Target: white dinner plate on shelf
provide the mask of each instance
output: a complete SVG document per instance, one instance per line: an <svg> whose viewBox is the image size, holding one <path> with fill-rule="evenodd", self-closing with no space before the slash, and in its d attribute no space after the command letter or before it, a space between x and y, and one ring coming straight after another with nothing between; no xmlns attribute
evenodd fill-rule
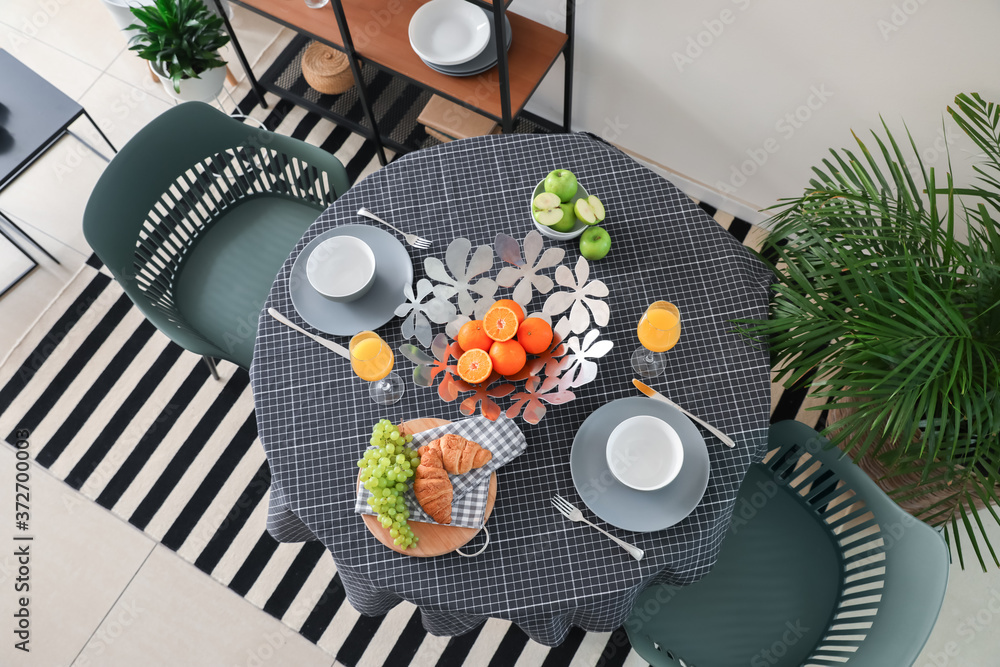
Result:
<svg viewBox="0 0 1000 667"><path fill-rule="evenodd" d="M389 322L394 316L395 308L406 300L403 290L405 285L412 283L413 277L412 261L404 246L392 235L380 229L366 225L343 225L319 234L300 253L293 264L289 279L289 291L293 306L306 322L322 332L335 335L352 336L360 331L373 330ZM334 302L320 294L310 283L306 273L307 257L325 240L338 235L351 236L361 239L370 247L376 258L375 281L364 296L352 302Z"/></svg>
<svg viewBox="0 0 1000 667"><path fill-rule="evenodd" d="M411 47L424 61L442 66L453 66L471 61L486 49L490 39L491 29L487 14L483 9L464 0L432 0L417 9L410 20L408 31Z"/></svg>
<svg viewBox="0 0 1000 667"><path fill-rule="evenodd" d="M707 447L701 433L684 414L663 402L644 397L631 397L610 402L597 409L583 422L574 439L570 457L571 474L576 489L585 503L599 518L617 527L638 532L650 532L669 528L686 518L697 506L706 491L709 478L710 464ZM640 415L654 416L669 424L679 437L684 451L682 467L674 480L662 488L651 491L641 491L628 487L617 479L609 467L606 454L607 442L612 431L625 420Z"/></svg>
<svg viewBox="0 0 1000 667"><path fill-rule="evenodd" d="M457 65L445 66L433 63L422 59L427 66L440 73L452 76L470 76L483 73L497 64L496 43L496 32L493 28L494 18L492 14L487 13L490 26L489 42L485 49L477 56L468 62ZM512 42L512 35L510 22L506 15L504 16L505 28L506 49L509 50Z"/></svg>

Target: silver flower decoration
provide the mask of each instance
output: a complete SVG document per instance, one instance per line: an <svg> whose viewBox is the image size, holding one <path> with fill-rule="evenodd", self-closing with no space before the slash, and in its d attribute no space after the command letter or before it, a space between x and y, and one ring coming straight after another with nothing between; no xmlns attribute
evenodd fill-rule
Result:
<svg viewBox="0 0 1000 667"><path fill-rule="evenodd" d="M457 360L463 352L457 343L449 343L447 336L440 333L434 337L430 347L433 357L413 344L404 344L400 346L399 350L402 355L416 365L413 371L413 382L419 386L428 387L433 386L435 378L440 375L441 379L437 389L439 397L446 402L454 401L458 397L457 372L457 366L449 363L452 359Z"/></svg>
<svg viewBox="0 0 1000 667"><path fill-rule="evenodd" d="M599 329L590 329L581 341L578 336L573 336L566 341L568 351L564 358L565 368L562 377L566 379L569 387L579 387L592 381L597 377L598 369L598 364L593 360L604 356L613 348L613 342L609 340L596 340L600 334Z"/></svg>
<svg viewBox="0 0 1000 667"><path fill-rule="evenodd" d="M427 276L440 283L434 287L435 297L446 299L458 295L458 311L465 315L472 314L478 302L471 294L477 294L482 298L492 298L498 288L496 282L490 278L481 278L473 284L476 277L492 269L494 261L493 249L487 245L478 246L470 259L471 241L465 238L455 238L446 249L445 262L435 257L426 258L424 264Z"/></svg>
<svg viewBox="0 0 1000 667"><path fill-rule="evenodd" d="M575 394L567 388L560 387L559 378L551 376L544 378L537 376L530 376L526 381L523 391L515 393L511 396L513 403L504 414L510 419L516 418L520 413L525 422L536 425L545 415L548 409L541 402L557 405L565 403L575 399Z"/></svg>
<svg viewBox="0 0 1000 667"><path fill-rule="evenodd" d="M423 303L424 299L433 292L433 287L429 280L422 279L417 282L417 290L415 295L411 285L407 284L404 288L404 295L408 300L395 309L394 314L399 317L407 316L401 326L401 334L408 339L414 337L425 347L430 347L432 339L430 322L441 324L445 323L454 318L456 313L454 304L447 300L435 299Z"/></svg>
<svg viewBox="0 0 1000 667"><path fill-rule="evenodd" d="M561 286L569 288L569 291L558 291L549 296L543 307L543 312L551 316L558 314L570 309L569 317L572 333L583 333L590 325L590 313L593 313L594 322L599 326L607 325L610 315L610 310L607 304L595 297L606 297L610 293L603 281L595 280L588 282L589 274L589 264L585 258L581 257L576 264L575 273L562 264L556 269L555 276L556 282Z"/></svg>
<svg viewBox="0 0 1000 667"><path fill-rule="evenodd" d="M533 295L533 288L543 295L553 289L553 280L547 276L538 274L540 270L558 266L565 256L564 248L550 248L542 254L543 238L538 231L533 229L524 237L522 260L522 250L515 238L502 233L496 236L494 244L500 259L513 266L504 266L497 275L497 283L504 287L515 287L511 298L521 304L529 304Z"/></svg>
<svg viewBox="0 0 1000 667"><path fill-rule="evenodd" d="M435 300L449 300L458 294L458 311L447 324L446 333L452 337L456 336L462 325L471 319L473 311L480 320L494 300L494 296L497 290L497 284L492 278L481 278L473 283L476 277L492 269L494 261L494 250L488 245L478 245L470 260L469 255L472 248L471 241L465 238L457 238L451 242L446 250L444 262L434 256L425 259L425 270L428 276L439 283L434 286ZM477 300L472 294L479 295Z"/></svg>

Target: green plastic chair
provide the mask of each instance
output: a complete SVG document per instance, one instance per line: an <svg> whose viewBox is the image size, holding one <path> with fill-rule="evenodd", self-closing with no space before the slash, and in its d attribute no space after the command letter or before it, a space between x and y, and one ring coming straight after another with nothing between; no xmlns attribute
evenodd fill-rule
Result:
<svg viewBox="0 0 1000 667"><path fill-rule="evenodd" d="M641 593L624 627L637 653L655 667L732 667L784 667L846 665L850 667L891 667L913 664L934 626L945 594L950 562L948 549L940 533L901 510L863 472L837 450L826 450L827 441L811 428L792 420L772 425L769 437L773 451L764 464L752 464L740 489L731 525L714 568L697 583L684 587L652 585Z"/></svg>
<svg viewBox="0 0 1000 667"><path fill-rule="evenodd" d="M142 313L163 333L187 350L203 356L217 379L213 358L222 358L248 369L251 364L260 312L277 272L311 223L350 185L346 170L336 156L301 141L246 125L201 102L189 102L172 107L142 129L110 162L94 189L84 213L83 230L88 243Z"/></svg>

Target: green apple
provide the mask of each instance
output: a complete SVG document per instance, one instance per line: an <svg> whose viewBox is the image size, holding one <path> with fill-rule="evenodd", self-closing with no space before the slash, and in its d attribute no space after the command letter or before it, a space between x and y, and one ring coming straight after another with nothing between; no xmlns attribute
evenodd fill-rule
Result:
<svg viewBox="0 0 1000 667"><path fill-rule="evenodd" d="M556 169L548 174L544 180L544 190L549 193L552 193L558 196L562 202L569 202L577 192L578 188L578 184L576 176L568 170L564 169Z"/></svg>
<svg viewBox="0 0 1000 667"><path fill-rule="evenodd" d="M591 226L584 230L579 243L581 255L589 260L599 260L607 255L611 247L611 240L610 236L606 230L599 226Z"/></svg>
<svg viewBox="0 0 1000 667"><path fill-rule="evenodd" d="M542 193L535 197L532 203L533 214L535 219L541 224L547 226L552 226L557 224L563 220L564 216L564 212L561 208L561 201L558 196L552 193Z"/></svg>
<svg viewBox="0 0 1000 667"><path fill-rule="evenodd" d="M589 225L593 225L597 224L605 219L605 209L600 199L593 195L591 195L585 199L583 197L575 202L575 211L577 218Z"/></svg>
<svg viewBox="0 0 1000 667"><path fill-rule="evenodd" d="M551 229L558 232L570 232L576 225L577 218L574 214L573 204L563 203L559 207L563 213L562 219L556 224L551 226Z"/></svg>

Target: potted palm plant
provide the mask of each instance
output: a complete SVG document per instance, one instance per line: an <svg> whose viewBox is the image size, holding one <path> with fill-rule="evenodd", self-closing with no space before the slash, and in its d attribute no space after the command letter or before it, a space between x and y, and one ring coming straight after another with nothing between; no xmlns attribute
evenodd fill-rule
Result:
<svg viewBox="0 0 1000 667"><path fill-rule="evenodd" d="M208 9L203 0L156 0L154 5L129 8L138 21L126 29L138 31L130 40L130 49L151 63L153 70L160 78L168 94L180 100L211 101L221 92L226 74L226 62L220 57L219 49L230 41L229 35L225 32L222 18Z"/></svg>
<svg viewBox="0 0 1000 667"><path fill-rule="evenodd" d="M941 526L964 568L963 539L971 546L985 571L984 546L993 562L1000 565L980 517L987 513L1000 523L996 510L1000 480L1000 227L995 217L1000 209L1000 108L976 95L961 94L948 114L982 153L975 184L958 188L949 172L941 176L926 168L908 131L908 149L901 148L884 121L882 134L873 132L873 152L855 135L859 152L832 150L801 197L781 201L772 220L773 230L761 255L777 275L770 320L743 323L745 333L765 339L773 353L777 380L789 387L808 387L832 409L826 435L873 474L904 508L932 525Z"/></svg>

